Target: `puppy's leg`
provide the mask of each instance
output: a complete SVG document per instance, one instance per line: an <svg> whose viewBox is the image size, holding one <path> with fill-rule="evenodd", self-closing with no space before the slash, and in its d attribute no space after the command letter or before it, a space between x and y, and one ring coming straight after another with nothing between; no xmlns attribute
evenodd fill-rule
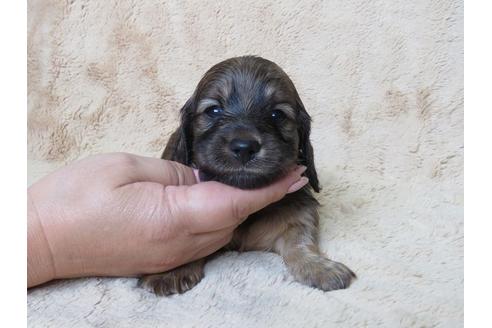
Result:
<svg viewBox="0 0 492 328"><path fill-rule="evenodd" d="M309 224L309 222L317 222L317 218L304 217L301 221L301 225L292 225L276 240L274 247L274 251L281 255L290 273L294 276L295 280L303 284L321 289L327 291L347 288L356 276L350 269L343 264L330 260L320 253L317 243L317 227ZM306 216L313 215L317 215L317 213L309 213L309 210L298 214Z"/></svg>
<svg viewBox="0 0 492 328"><path fill-rule="evenodd" d="M167 296L178 293L181 294L191 289L200 282L204 275L204 271L205 259L199 259L199 260L183 265L170 271L158 274L147 275L140 278L138 284L139 286L151 291L160 296Z"/></svg>

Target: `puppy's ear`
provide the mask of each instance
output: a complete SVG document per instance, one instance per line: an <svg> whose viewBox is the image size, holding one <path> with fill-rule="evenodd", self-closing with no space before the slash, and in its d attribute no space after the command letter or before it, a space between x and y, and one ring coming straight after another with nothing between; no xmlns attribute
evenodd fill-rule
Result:
<svg viewBox="0 0 492 328"><path fill-rule="evenodd" d="M311 119L309 115L306 111L302 102L297 95L298 119L299 150L299 158L300 164L305 165L307 168L305 174L308 179L311 186L315 192L319 192L320 188L316 170L315 168L314 159L313 148L310 141L310 137Z"/></svg>
<svg viewBox="0 0 492 328"><path fill-rule="evenodd" d="M181 121L180 125L172 134L161 157L163 159L175 161L186 165L190 165L192 160L192 149L191 145L192 143L191 126L193 110L193 105L194 101L192 96L180 110Z"/></svg>

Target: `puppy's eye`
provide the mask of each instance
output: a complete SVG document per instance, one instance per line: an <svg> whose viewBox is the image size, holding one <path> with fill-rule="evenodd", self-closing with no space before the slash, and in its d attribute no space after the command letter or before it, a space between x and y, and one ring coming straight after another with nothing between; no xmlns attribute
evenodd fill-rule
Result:
<svg viewBox="0 0 492 328"><path fill-rule="evenodd" d="M275 110L271 112L271 119L275 122L281 122L286 119L286 115L283 111L279 110Z"/></svg>
<svg viewBox="0 0 492 328"><path fill-rule="evenodd" d="M222 116L224 112L225 111L221 108L216 106L212 106L214 107L210 107L205 110L205 114L212 118L217 118Z"/></svg>

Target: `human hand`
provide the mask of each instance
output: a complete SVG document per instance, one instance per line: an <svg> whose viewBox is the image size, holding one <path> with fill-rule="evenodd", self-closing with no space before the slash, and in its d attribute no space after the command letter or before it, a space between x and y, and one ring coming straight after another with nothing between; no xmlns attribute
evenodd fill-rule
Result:
<svg viewBox="0 0 492 328"><path fill-rule="evenodd" d="M284 197L286 193L298 190L308 182L306 177L300 177L305 167L298 167L281 180L267 187L255 190L242 190L215 182L198 182L192 169L175 162L120 153L114 153L89 157L56 171L32 185L28 190L28 287L54 279L85 276L131 276L165 271L213 253L229 242L233 231L247 216Z"/></svg>

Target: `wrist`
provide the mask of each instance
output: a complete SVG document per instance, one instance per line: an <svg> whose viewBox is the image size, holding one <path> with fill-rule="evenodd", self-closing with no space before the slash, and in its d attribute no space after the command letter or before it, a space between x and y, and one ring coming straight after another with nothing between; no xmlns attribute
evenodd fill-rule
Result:
<svg viewBox="0 0 492 328"><path fill-rule="evenodd" d="M38 285L56 278L56 272L53 257L43 226L42 222L28 188L27 197L27 280L27 288Z"/></svg>

